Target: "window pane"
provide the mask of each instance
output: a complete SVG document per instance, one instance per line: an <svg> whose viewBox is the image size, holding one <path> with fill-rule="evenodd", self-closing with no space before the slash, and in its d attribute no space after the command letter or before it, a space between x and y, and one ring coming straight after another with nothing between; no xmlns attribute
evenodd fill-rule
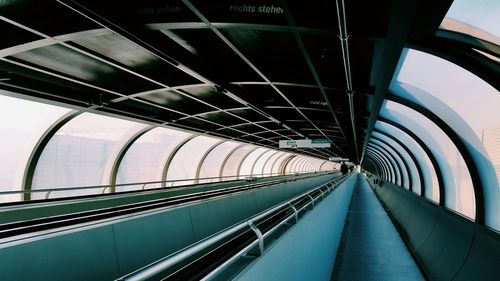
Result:
<svg viewBox="0 0 500 281"><path fill-rule="evenodd" d="M239 172L240 178L251 175L253 166L258 158L259 157L264 153L268 151L268 149L266 148L257 148L257 149L249 154L244 160L242 164Z"/></svg>
<svg viewBox="0 0 500 281"><path fill-rule="evenodd" d="M310 172L314 172L316 169L317 163L318 165L318 161L317 159L313 159L313 162L312 160L310 164L307 168L307 171Z"/></svg>
<svg viewBox="0 0 500 281"><path fill-rule="evenodd" d="M475 151L481 154L480 159L486 158L490 160L496 175L491 184L498 187L498 178L500 178L500 158L497 153L500 149L500 140L497 133L500 129L500 115L497 111L500 107L500 94L497 90L475 75L460 67L450 62L435 56L411 49L406 49L400 61L399 71L395 76L398 80L391 83L391 91L398 95L418 103L430 109L457 131L460 136L465 139L467 144L473 146Z"/></svg>
<svg viewBox="0 0 500 281"><path fill-rule="evenodd" d="M369 151L374 159L378 160L378 164L382 165L383 170L385 173L385 180L390 181L388 182L394 183L395 177L395 173L393 165L384 157L383 156L379 151L371 146L367 146L367 151Z"/></svg>
<svg viewBox="0 0 500 281"><path fill-rule="evenodd" d="M83 113L65 124L51 139L42 153L35 170L32 189L86 186L108 184L110 175L105 173L106 169L115 161L113 156L133 134L146 126L143 124L90 113ZM53 197L60 197L99 193L103 191L95 188L86 190L54 192ZM41 193L35 198L43 198Z"/></svg>
<svg viewBox="0 0 500 281"><path fill-rule="evenodd" d="M0 136L1 134L0 143L1 152L0 163L0 191L8 191L21 190L23 184L22 182L27 162L37 142L44 132L57 120L65 114L70 112L69 109L21 99L5 96L3 95L10 93L0 90ZM1 195L0 202L18 201L22 199L22 195Z"/></svg>
<svg viewBox="0 0 500 281"><path fill-rule="evenodd" d="M211 177L220 177L219 172L220 173L223 162L227 155L241 144L236 142L226 141L218 146L210 152L205 159L202 165L200 172L200 178ZM208 182L219 181L219 179L211 180L200 180L200 183L204 182Z"/></svg>
<svg viewBox="0 0 500 281"><path fill-rule="evenodd" d="M430 159L425 152L415 140L406 134L395 127L391 125L381 122L376 122L375 128L388 133L393 136L394 136L407 146L413 155L414 155L422 170L423 175L426 186L430 188L425 190L426 198L427 198L439 204L439 185L437 180L437 176L434 168ZM421 194L420 190L422 186L419 186L413 191L418 194Z"/></svg>
<svg viewBox="0 0 500 281"><path fill-rule="evenodd" d="M277 159L287 153L280 151L275 151L275 153L269 157L264 165L264 167L262 170L262 175L266 177L273 176L275 176L271 174L272 172L273 166Z"/></svg>
<svg viewBox="0 0 500 281"><path fill-rule="evenodd" d="M289 158L293 155L289 153L285 153L276 160L272 167L272 174L274 175L278 175L279 172L280 174L280 169ZM286 170L285 171L286 173Z"/></svg>
<svg viewBox="0 0 500 281"><path fill-rule="evenodd" d="M309 171L313 172L316 171L317 167L319 163L317 162L320 162L316 159L314 159L309 167Z"/></svg>
<svg viewBox="0 0 500 281"><path fill-rule="evenodd" d="M176 153L173 158L168 169L167 176L167 180L191 179L195 179L198 165L207 150L221 140L204 136L198 136L184 144ZM167 185L175 186L193 184L195 180L190 180L186 181L178 181Z"/></svg>
<svg viewBox="0 0 500 281"><path fill-rule="evenodd" d="M312 169L312 167L314 163L317 160L313 158L311 158L304 166L303 171L306 172L310 172Z"/></svg>
<svg viewBox="0 0 500 281"><path fill-rule="evenodd" d="M264 170L262 171L266 177L270 176L274 176L276 175L271 173L273 173L273 168L278 160L282 160L287 154L286 152L278 152L271 156L264 167ZM276 165L279 166L279 163Z"/></svg>
<svg viewBox="0 0 500 281"><path fill-rule="evenodd" d="M327 161L326 163L322 164L321 168L320 166L321 171L328 171L339 170L340 164L338 163Z"/></svg>
<svg viewBox="0 0 500 281"><path fill-rule="evenodd" d="M299 170L301 172L307 172L308 168L308 167L313 160L313 159L308 157L303 163L300 167Z"/></svg>
<svg viewBox="0 0 500 281"><path fill-rule="evenodd" d="M377 132L373 132L372 136L385 141L400 153L404 159L404 160L408 166L412 181L412 185L411 186L412 190L418 194L420 194L420 187L421 185L417 167L416 166L411 157L408 153L403 147L393 140L388 137ZM408 184L408 188L409 186L409 182L407 181L405 182ZM405 143L406 147L409 147L406 145ZM415 191L418 190L418 192Z"/></svg>
<svg viewBox="0 0 500 281"><path fill-rule="evenodd" d="M223 168L223 176L226 177L222 180L233 180L237 179L238 175L239 168L242 161L247 155L257 148L256 146L250 145L244 145L239 148L238 148L230 155Z"/></svg>
<svg viewBox="0 0 500 281"><path fill-rule="evenodd" d="M300 168L303 164L306 160L307 162L307 157L304 157L294 163L294 167L293 165L292 170L293 171L297 173L301 172L300 171Z"/></svg>
<svg viewBox="0 0 500 281"><path fill-rule="evenodd" d="M440 28L466 34L478 38L500 45L500 21L498 20L500 13L500 2L497 0L454 0L452 5L446 14L445 18L441 24Z"/></svg>
<svg viewBox="0 0 500 281"><path fill-rule="evenodd" d="M399 166L401 170L402 175L400 175L401 179L404 183L404 187L409 190L409 177L405 164L404 164L402 159L395 153L393 148L388 146L384 143L380 142L379 140L373 139L371 141L377 144L382 147L392 156L392 160L395 160ZM401 181L399 184L402 185Z"/></svg>
<svg viewBox="0 0 500 281"><path fill-rule="evenodd" d="M301 172L308 172L309 167L314 159L310 158L308 160L307 159L303 165L302 164Z"/></svg>
<svg viewBox="0 0 500 281"><path fill-rule="evenodd" d="M320 172L319 171L321 170L321 167L324 163L326 166L326 162L329 162L323 159L320 160L319 160L316 167L316 171Z"/></svg>
<svg viewBox="0 0 500 281"><path fill-rule="evenodd" d="M286 165L286 166L285 170L286 174L293 173L292 167L293 167L296 162L302 159L302 156L298 155L297 155L291 159Z"/></svg>
<svg viewBox="0 0 500 281"><path fill-rule="evenodd" d="M461 155L453 143L441 129L427 118L405 106L392 102L385 102L380 115L403 124L424 140L427 144L431 144L430 149L434 151L434 154L443 167L442 171L444 180L447 186L445 186L447 195L445 199L446 206L471 218L475 218L475 203L472 182L469 172Z"/></svg>
<svg viewBox="0 0 500 281"><path fill-rule="evenodd" d="M161 181L164 166L168 158L177 145L190 136L192 134L176 130L164 128L155 128L145 134L135 141L126 153L121 163L118 171L116 183L118 184L153 181ZM116 191L123 191L143 188L142 184L135 186L130 186L116 187ZM161 183L156 184L149 184L144 188L156 188L161 187Z"/></svg>
<svg viewBox="0 0 500 281"><path fill-rule="evenodd" d="M327 161L321 161L318 167L318 171L322 171L327 169L330 165L328 164L331 162Z"/></svg>
<svg viewBox="0 0 500 281"><path fill-rule="evenodd" d="M317 167L319 163L317 162L320 162L316 159L314 159L308 169L309 169L310 172L313 172L317 170Z"/></svg>
<svg viewBox="0 0 500 281"><path fill-rule="evenodd" d="M307 156L302 156L302 157L293 163L292 168L292 172L296 173L300 173L300 168L304 162L307 160Z"/></svg>
<svg viewBox="0 0 500 281"><path fill-rule="evenodd" d="M272 150L270 150L263 154L262 154L255 164L252 173L253 175L258 177L262 177L263 170L264 166L269 158L278 151Z"/></svg>

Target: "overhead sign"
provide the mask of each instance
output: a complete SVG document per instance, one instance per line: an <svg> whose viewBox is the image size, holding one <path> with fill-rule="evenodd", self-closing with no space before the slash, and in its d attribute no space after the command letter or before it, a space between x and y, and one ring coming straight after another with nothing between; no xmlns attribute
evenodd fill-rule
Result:
<svg viewBox="0 0 500 281"><path fill-rule="evenodd" d="M329 160L332 161L340 162L342 161L346 161L350 160L348 158L336 157L329 157Z"/></svg>
<svg viewBox="0 0 500 281"><path fill-rule="evenodd" d="M279 148L327 148L331 147L331 143L328 140L324 139L301 139L299 140L280 140L279 143Z"/></svg>

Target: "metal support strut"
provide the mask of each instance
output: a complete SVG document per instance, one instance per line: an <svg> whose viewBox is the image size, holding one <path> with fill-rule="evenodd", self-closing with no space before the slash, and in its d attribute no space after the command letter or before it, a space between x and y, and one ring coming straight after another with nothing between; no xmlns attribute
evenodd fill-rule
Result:
<svg viewBox="0 0 500 281"><path fill-rule="evenodd" d="M263 254L264 250L264 241L262 233L253 223L253 221L248 221L248 224L252 231L256 234L259 241L258 240L259 247L259 251L258 256L260 256Z"/></svg>

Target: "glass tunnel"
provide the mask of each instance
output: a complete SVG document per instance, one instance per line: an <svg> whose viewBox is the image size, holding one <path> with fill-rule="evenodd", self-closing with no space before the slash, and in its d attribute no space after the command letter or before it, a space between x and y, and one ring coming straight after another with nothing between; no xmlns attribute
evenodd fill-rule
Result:
<svg viewBox="0 0 500 281"><path fill-rule="evenodd" d="M74 103L26 94L26 88L3 82L0 94L1 138L0 202L7 202L137 190L300 173L333 171L339 168L339 162L328 161L329 157L339 157L346 150L335 144L339 134L345 136L346 127L329 125L319 129L312 120L324 109L311 106L322 102L308 100L309 106L296 106L302 102L294 94L293 83L275 83L266 88L261 83L231 82L246 91L256 90L256 105L259 97L275 100L280 95L287 102L266 105L266 110L275 110L276 116L287 114L287 125L303 120L312 124L311 128L302 128L303 132L312 131L309 138L326 137L338 151L328 152L317 150L309 154L278 149L275 144L277 139L289 139L304 135L229 91L231 101L224 105L209 97L220 89L191 70L182 69L182 75L169 68L170 82L154 75L136 70L125 54L153 63L155 54L126 44L126 39L112 30L94 30L87 35L74 32L59 36L55 41L30 45L14 45L2 51L2 62L77 84L111 96L104 98L111 103L136 100L144 106L160 107L172 103L169 115L176 115L177 122L148 122L130 115L105 113L96 106L85 107ZM346 159L397 185L480 223L500 231L500 113L500 96L498 90L498 21L494 21L496 8L487 9L492 1L482 1L483 5L473 5L465 1L453 1L433 36L466 45L474 59L464 59L462 55L418 44L406 44L401 51L384 99L371 101L375 104L380 101L380 110L371 113L367 128L352 123L367 140L356 147L360 154ZM96 82L97 76L112 73L137 84L138 89L131 99L117 83L114 87ZM251 61L251 52L238 54L238 48L245 49L243 40L233 46L227 39L239 40L229 27L220 38L265 80L269 80ZM27 34L51 38L49 34L31 29L28 25L3 17L1 22ZM51 64L50 60L59 54L66 56L75 65L82 57L89 60L80 68ZM152 25L192 52L196 49L181 39L183 35ZM180 123L185 120L200 121L205 125L219 127L212 132L204 133L193 129L194 123ZM266 116L269 120L253 120L248 110ZM122 50L107 50L106 44L121 45ZM268 122L277 122L278 127L269 129ZM216 114L222 115L229 122L225 125ZM241 135L228 139L228 131ZM307 83L302 81L299 88L308 89ZM247 136L254 137L254 141L241 141ZM318 89L326 96L325 88ZM284 97L287 92L292 98Z"/></svg>
<svg viewBox="0 0 500 281"><path fill-rule="evenodd" d="M280 240L260 231L287 227L280 235L288 235L302 220L329 202L319 217L329 218L340 239L351 230L375 225L383 220L394 226L418 272L430 280L465 280L486 268L497 275L500 244L500 8L499 0L315 1L200 1L123 1L119 4L79 0L48 1L42 7L32 0L0 1L0 160L0 254L0 262L2 252L19 246L8 237L16 216L26 216L24 223L43 215L52 218L102 208L122 208L111 204L136 204L175 197L180 205L161 205L162 211L146 209L143 222L133 215L115 224L114 217L104 217L105 227L84 229L99 239L108 259L117 258L115 278L169 258L190 247L201 248L205 241L219 251L219 238L231 231L230 243L257 236L250 259L263 259L267 240ZM141 255L142 247L133 241L141 234L155 243L143 248L155 254L136 263L120 247ZM363 201L369 197L380 205L371 220L355 222ZM313 237L320 234L327 224L312 224L301 231ZM271 263L302 255L292 251L302 243L290 242L288 257L273 256ZM227 251L243 251L243 246L227 243ZM48 250L41 238L27 241ZM346 240L334 247L340 257ZM173 229L177 231L166 243L163 237ZM154 252L161 247L168 248L168 256ZM441 266L445 262L454 263L448 271ZM455 251L465 255L455 262ZM335 191L341 199L330 199ZM224 260L213 267L225 267ZM330 264L330 273L339 269ZM41 207L39 214L29 210ZM232 189L242 193L233 197ZM384 212L388 218L375 217Z"/></svg>
<svg viewBox="0 0 500 281"><path fill-rule="evenodd" d="M498 111L500 104L500 93L484 80L462 67L437 55L420 50L404 48L390 85L388 98L383 104L366 152L367 160L365 168L393 183L409 189L409 181L422 181L419 187L412 187L412 191L473 220L484 220L492 227L499 229L499 173L498 152L500 148L500 141L498 133L500 128L500 115ZM484 210L478 214L477 209L480 204Z"/></svg>
<svg viewBox="0 0 500 281"><path fill-rule="evenodd" d="M338 169L339 164L316 158L240 142L206 136L165 126L158 126L112 116L80 111L76 109L13 97L15 93L2 91L0 107L2 114L2 137L3 157L0 198L1 202L42 199L177 186L224 181L257 177L267 177L301 173L308 173L334 171ZM30 119L15 114L30 111ZM302 161L287 161L293 157Z"/></svg>

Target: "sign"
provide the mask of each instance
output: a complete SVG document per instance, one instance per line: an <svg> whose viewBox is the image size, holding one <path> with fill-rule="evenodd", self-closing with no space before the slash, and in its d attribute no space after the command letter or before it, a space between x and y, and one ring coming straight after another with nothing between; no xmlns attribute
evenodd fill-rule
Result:
<svg viewBox="0 0 500 281"><path fill-rule="evenodd" d="M332 161L339 162L343 161L347 161L349 160L348 158L336 157L329 157L329 160Z"/></svg>
<svg viewBox="0 0 500 281"><path fill-rule="evenodd" d="M331 144L328 140L324 139L302 139L300 140L280 140L279 143L279 148L327 148L331 147Z"/></svg>

